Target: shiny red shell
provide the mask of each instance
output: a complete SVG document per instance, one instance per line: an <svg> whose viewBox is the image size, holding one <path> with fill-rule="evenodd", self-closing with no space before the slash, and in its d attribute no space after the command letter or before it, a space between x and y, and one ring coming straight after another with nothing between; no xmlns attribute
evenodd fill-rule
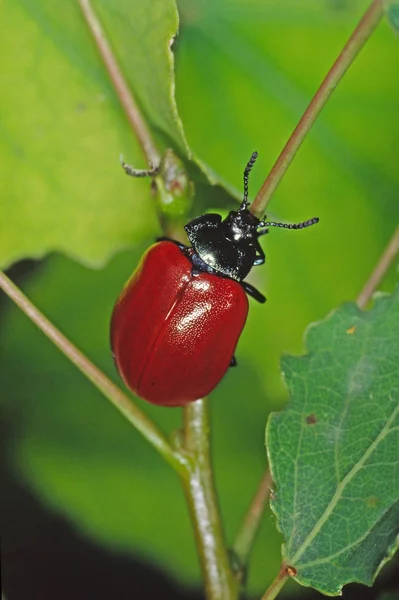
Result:
<svg viewBox="0 0 399 600"><path fill-rule="evenodd" d="M228 368L247 317L248 303L246 294L240 284L233 280L206 273L192 274L192 263L175 243L165 241L155 244L145 253L140 263L123 290L114 308L111 324L111 344L117 368L126 385L138 396L154 404L168 406L181 406L205 396L215 388Z"/></svg>

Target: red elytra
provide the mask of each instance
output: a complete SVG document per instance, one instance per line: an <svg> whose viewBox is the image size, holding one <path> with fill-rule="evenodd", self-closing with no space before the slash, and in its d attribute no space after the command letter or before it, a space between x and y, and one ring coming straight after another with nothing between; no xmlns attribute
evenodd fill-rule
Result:
<svg viewBox="0 0 399 600"><path fill-rule="evenodd" d="M238 282L228 278L204 272L193 274L193 264L176 244L166 241L153 245L144 255L140 263L123 290L114 308L111 324L111 345L117 368L126 385L138 396L154 404L166 406L182 406L210 393L220 381L228 368L248 314L248 300L244 289Z"/></svg>

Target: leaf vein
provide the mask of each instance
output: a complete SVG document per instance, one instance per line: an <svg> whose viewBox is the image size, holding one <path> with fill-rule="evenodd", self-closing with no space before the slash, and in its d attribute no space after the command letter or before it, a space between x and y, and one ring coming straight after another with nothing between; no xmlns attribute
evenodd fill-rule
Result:
<svg viewBox="0 0 399 600"><path fill-rule="evenodd" d="M324 512L319 519L310 532L307 538L290 561L294 565L295 565L307 548L319 533L326 522L332 513L342 496L344 489L363 466L379 444L391 431L390 427L399 411L399 403L394 409L391 415L380 432L364 453L360 460L356 463L338 485L336 490Z"/></svg>

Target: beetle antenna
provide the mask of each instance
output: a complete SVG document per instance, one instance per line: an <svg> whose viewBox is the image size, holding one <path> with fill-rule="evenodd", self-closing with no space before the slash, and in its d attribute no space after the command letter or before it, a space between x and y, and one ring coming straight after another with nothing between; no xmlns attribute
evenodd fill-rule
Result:
<svg viewBox="0 0 399 600"><path fill-rule="evenodd" d="M258 151L257 153L256 151L252 153L251 157L246 166L244 170L244 176L243 174L244 184L244 195L243 200L241 205L241 209L245 209L248 205L249 204L248 199L248 180L249 174L258 156Z"/></svg>
<svg viewBox="0 0 399 600"><path fill-rule="evenodd" d="M317 216L313 218L306 221L295 224L291 224L276 222L269 222L261 221L258 226L261 227L279 227L289 229L301 229L306 228L315 224L318 223L319 219Z"/></svg>

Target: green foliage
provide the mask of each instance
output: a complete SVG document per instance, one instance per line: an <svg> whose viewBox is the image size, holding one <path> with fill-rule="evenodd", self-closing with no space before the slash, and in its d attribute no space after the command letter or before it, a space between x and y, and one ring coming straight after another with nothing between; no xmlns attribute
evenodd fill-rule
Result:
<svg viewBox="0 0 399 600"><path fill-rule="evenodd" d="M399 34L399 2L395 0L385 0L385 4L387 16L389 20L395 31Z"/></svg>
<svg viewBox="0 0 399 600"><path fill-rule="evenodd" d="M397 548L399 537L399 286L393 296L376 296L374 308L363 313L353 304L346 304L321 322L309 328L306 338L309 353L302 357L285 357L282 365L290 395L288 406L280 413L270 415L267 430L267 441L270 466L276 489L271 506L277 517L279 529L284 536L283 561L297 570L296 580L330 595L339 595L344 584L354 581L370 585L381 567Z"/></svg>
<svg viewBox="0 0 399 600"><path fill-rule="evenodd" d="M101 266L115 252L156 231L156 221L150 208L151 198L148 182L125 177L119 164L120 153L129 162L143 168L147 167L84 21L77 2L58 3L55 11L52 0L41 0L37 2L6 0L2 9L4 26L0 40L0 54L8 59L3 73L1 109L2 113L2 133L0 147L1 180L5 183L0 201L1 230L0 241L0 264L4 266L24 256L39 257L53 250L61 251L91 266ZM179 135L172 100L173 83L170 77L172 59L169 44L177 29L177 14L173 0L153 0L153 10L149 11L142 2L95 3L104 18L105 29L118 37L115 47L118 56L123 60L128 47L129 75L135 75L134 89L151 119L155 115L154 125L178 139Z"/></svg>
<svg viewBox="0 0 399 600"><path fill-rule="evenodd" d="M17 308L10 305L1 322L0 380L16 427L12 447L13 461L19 474L50 508L67 516L85 533L100 543L135 553L142 558L148 557L184 583L200 582L192 531L183 494L176 476L154 451L87 380L70 364ZM265 400L259 377L240 353L240 370L234 368L213 395L212 413L216 474L229 541L233 543L234 537L265 467L262 441L265 418ZM49 259L26 287L27 294L92 360L119 383L109 350L109 321L114 301L144 248L140 248L134 253L123 253L101 272L94 272L60 257ZM251 581L260 589L272 578L279 565L278 537L272 520L268 519L263 531L263 539L255 560ZM167 431L171 432L181 426L181 411L177 409L161 409L138 400L139 406ZM235 397L246 398L248 380L253 380L247 401L252 409L242 415L242 405ZM265 565L263 556L271 544L276 548Z"/></svg>
<svg viewBox="0 0 399 600"><path fill-rule="evenodd" d="M159 129L164 135L173 140L175 149L184 153L188 151L174 96L174 80L173 76L174 60L171 46L178 30L178 15L175 0L152 0L150 10L148 3L137 0L99 0L95 6L108 38L111 42L117 59L135 98L143 108L146 117L154 129Z"/></svg>
<svg viewBox="0 0 399 600"><path fill-rule="evenodd" d="M45 260L25 289L43 311L102 368L116 378L108 346L108 323L113 303L146 246L159 232L148 182L126 177L118 163L120 153L131 165L147 167L76 4L4 0L0 48L4 63L0 156L2 188L0 199L0 262L5 266L20 258L43 256L55 250L86 265L100 267L125 246L134 249L113 259L102 271L93 272L60 256ZM272 231L264 242L268 263L253 273L252 282L269 296L266 306L251 305L249 319L237 352L239 367L231 371L212 396L216 474L228 539L231 543L266 465L263 455L263 432L267 411L281 407L286 397L278 369L280 353L300 351L303 328L343 300L356 297L391 234L398 215L399 175L395 149L399 135L397 115L399 46L387 23L381 26L344 79L292 165L273 202L270 216L295 222L318 214L321 223L307 232ZM173 1L151 0L151 11L139 0L93 1L116 54L161 149L172 144L184 159L188 152L180 120L197 162L238 198L242 192L242 170L253 149L261 153L250 183L251 196L256 192L306 106L352 30L368 0L339 7L331 2L277 0L248 2L180 0L180 34L175 43L177 112L173 95L172 58L168 47L178 25ZM0 378L9 416L14 415L13 459L17 475L51 508L68 516L74 524L105 545L125 549L152 560L188 584L200 581L186 506L174 475L94 389L14 307L2 314ZM273 521L267 517L249 571L249 591L259 593L277 572L280 559L279 544ZM208 187L193 168L197 180L196 211L227 206L227 195ZM167 432L180 425L180 411L143 407ZM393 270L385 285L388 290L394 278Z"/></svg>

